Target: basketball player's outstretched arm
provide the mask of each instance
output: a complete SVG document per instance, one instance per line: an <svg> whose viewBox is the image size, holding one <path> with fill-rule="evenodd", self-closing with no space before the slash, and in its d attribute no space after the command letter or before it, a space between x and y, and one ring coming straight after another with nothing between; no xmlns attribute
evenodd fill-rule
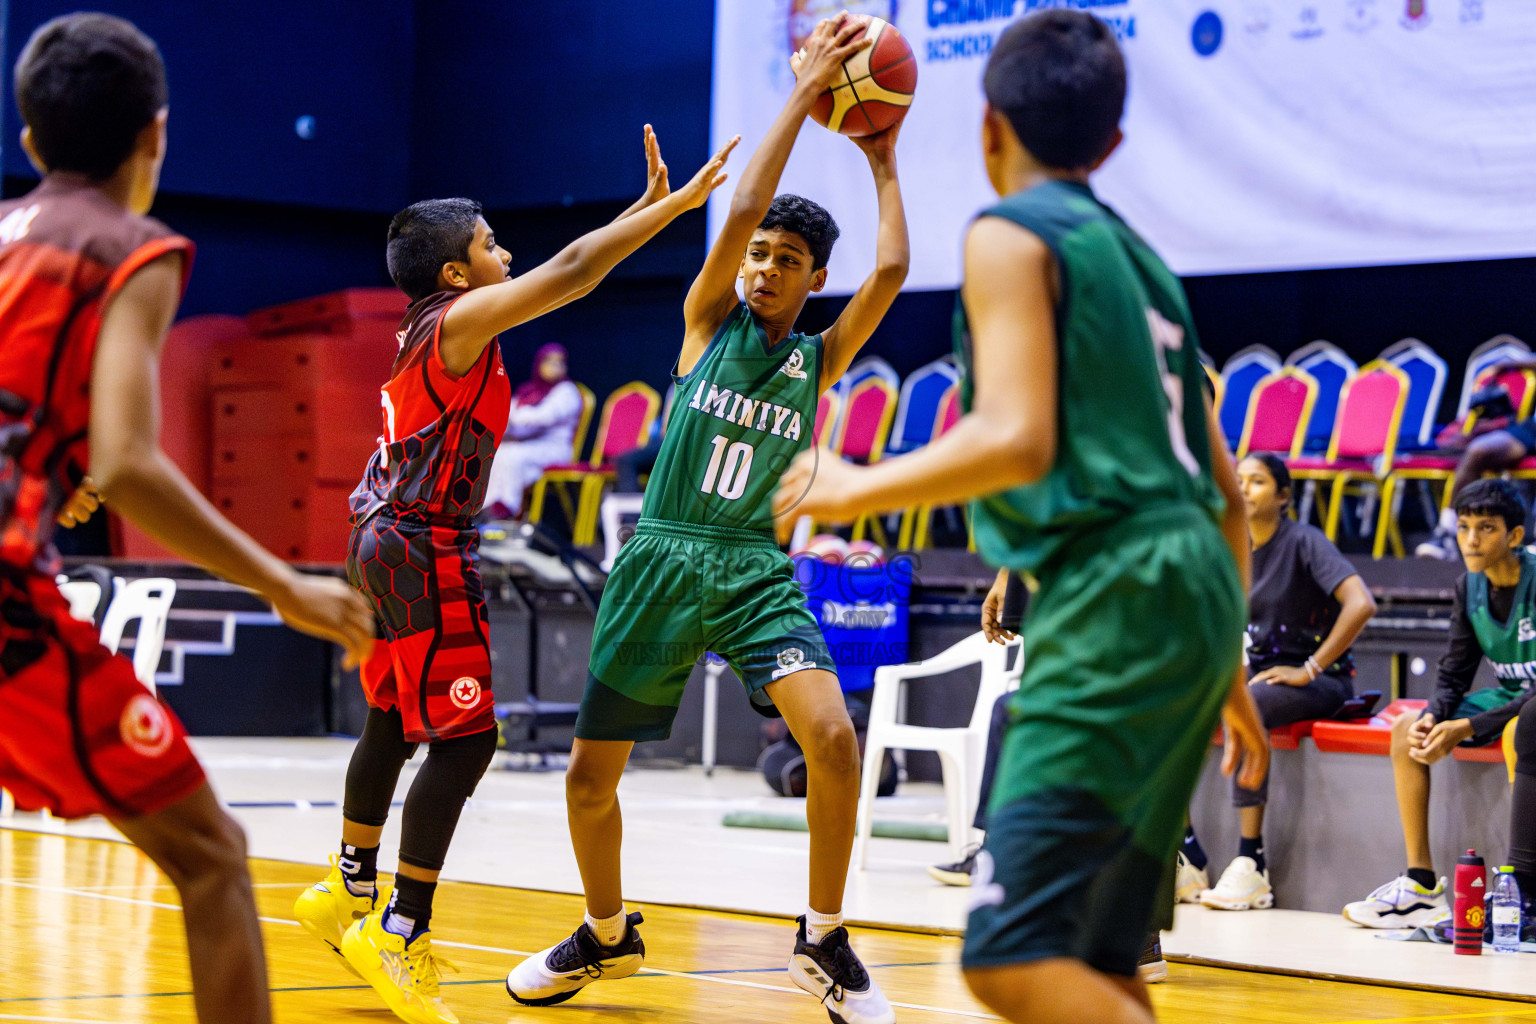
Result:
<svg viewBox="0 0 1536 1024"><path fill-rule="evenodd" d="M725 222L685 300L685 339L678 367L685 374L703 353L710 339L737 303L736 281L747 245L772 203L783 171L803 123L818 96L838 78L845 60L874 42L867 38L849 42L863 27L850 19L823 19L805 43L805 55L796 65L797 83L786 104L743 171Z"/></svg>
<svg viewBox="0 0 1536 1024"><path fill-rule="evenodd" d="M876 185L879 215L875 268L858 289L834 324L823 335L824 355L820 386L824 390L843 376L861 348L874 332L902 288L910 263L910 249L905 211L897 175L895 146L900 127L899 123L875 135L851 140L867 155Z"/></svg>
<svg viewBox="0 0 1536 1024"><path fill-rule="evenodd" d="M737 141L733 139L718 151L688 183L663 199L577 239L547 262L509 281L468 291L444 313L439 344L444 363L451 369L473 366L495 335L534 318L600 282L618 263L638 249L683 212L702 206L710 193L727 179L722 169Z"/></svg>
<svg viewBox="0 0 1536 1024"><path fill-rule="evenodd" d="M616 223L670 196L667 167L659 152L659 143L651 125L645 124L644 129L644 145L647 164L647 189L638 200L618 215L612 223ZM596 288L600 281L595 281L585 287L550 304L540 311L541 315L584 297Z"/></svg>
<svg viewBox="0 0 1536 1024"><path fill-rule="evenodd" d="M966 238L963 295L972 331L975 389L973 407L950 431L913 453L860 468L836 459L816 461L814 452L802 453L784 476L775 499L775 514L792 512L843 522L861 513L900 508L915 504L952 504L1041 479L1053 465L1057 444L1057 343L1055 333L1055 260L1041 238L1002 218L984 217L973 223Z"/></svg>
<svg viewBox="0 0 1536 1024"><path fill-rule="evenodd" d="M101 495L119 512L165 546L233 582L251 589L269 600L288 625L345 647L349 666L357 663L373 644L375 629L371 608L343 580L303 575L267 551L218 513L162 451L159 444L159 361L161 346L181 297L181 255L170 253L132 274L105 311L92 370L89 439L92 476Z"/></svg>

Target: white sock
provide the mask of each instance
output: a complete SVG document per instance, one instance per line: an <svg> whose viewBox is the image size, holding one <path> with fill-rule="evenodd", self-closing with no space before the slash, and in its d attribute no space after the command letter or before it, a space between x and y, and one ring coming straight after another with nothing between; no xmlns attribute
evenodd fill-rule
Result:
<svg viewBox="0 0 1536 1024"><path fill-rule="evenodd" d="M1439 522L1439 528L1445 532L1453 535L1457 532L1458 518L1454 508L1447 508L1441 511Z"/></svg>
<svg viewBox="0 0 1536 1024"><path fill-rule="evenodd" d="M814 945L819 944L828 935L843 925L843 916L841 912L829 914L819 913L808 906L805 913L806 921L806 941Z"/></svg>
<svg viewBox="0 0 1536 1024"><path fill-rule="evenodd" d="M588 912L584 914L584 920L602 946L614 946L620 943L627 933L627 914L622 908L617 914L605 919L596 919Z"/></svg>

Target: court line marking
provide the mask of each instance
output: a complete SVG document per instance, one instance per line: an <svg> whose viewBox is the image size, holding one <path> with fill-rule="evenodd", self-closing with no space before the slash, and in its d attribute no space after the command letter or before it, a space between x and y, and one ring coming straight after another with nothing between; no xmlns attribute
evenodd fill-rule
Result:
<svg viewBox="0 0 1536 1024"><path fill-rule="evenodd" d="M94 1019L90 1020L71 1018L0 1014L0 1021L46 1022L46 1024L114 1024L110 1021Z"/></svg>
<svg viewBox="0 0 1536 1024"><path fill-rule="evenodd" d="M82 892L105 892L111 890L139 890L147 888L158 889L175 889L174 884L166 881L147 883L103 885L77 885L72 888ZM276 882L252 883L252 888L285 888L294 889L300 887L300 883Z"/></svg>
<svg viewBox="0 0 1536 1024"><path fill-rule="evenodd" d="M1445 1022L1485 1019L1499 1017L1530 1020L1536 1020L1536 1013L1523 1013L1506 1009L1501 1011L1495 1011L1459 1014L1442 1014L1382 1019L1340 1021L1333 1024L1416 1024L1416 1022L1431 1022L1438 1024Z"/></svg>
<svg viewBox="0 0 1536 1024"><path fill-rule="evenodd" d="M182 906L153 901L8 879L0 879L1 885L156 908L182 913ZM802 989L704 974L649 968L642 973L690 979L709 983L804 995ZM999 1020L997 1016L984 1012L936 1007L930 1005L891 1001L892 1006L911 1010L984 1020ZM435 946L521 957L533 956L535 952L434 939ZM300 926L295 919L257 917L263 923ZM0 1015L0 1020L9 1019L51 1020L49 1018L7 1018ZM79 1022L79 1024L109 1024L109 1022ZM873 965L870 969L878 969L886 965ZM748 973L755 969L744 969L741 973Z"/></svg>

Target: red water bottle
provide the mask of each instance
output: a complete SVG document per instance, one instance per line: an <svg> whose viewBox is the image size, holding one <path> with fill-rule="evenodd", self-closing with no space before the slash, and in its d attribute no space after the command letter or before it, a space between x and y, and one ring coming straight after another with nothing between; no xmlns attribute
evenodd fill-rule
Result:
<svg viewBox="0 0 1536 1024"><path fill-rule="evenodd" d="M1482 953L1484 929L1486 918L1484 897L1486 893L1486 872L1484 860L1470 849L1458 860L1454 881L1453 925L1454 929L1454 953L1461 955L1478 955Z"/></svg>

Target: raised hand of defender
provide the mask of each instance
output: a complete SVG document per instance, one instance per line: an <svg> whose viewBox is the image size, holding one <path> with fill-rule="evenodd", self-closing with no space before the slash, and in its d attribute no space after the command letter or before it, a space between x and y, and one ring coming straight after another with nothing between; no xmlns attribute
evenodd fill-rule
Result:
<svg viewBox="0 0 1536 1024"><path fill-rule="evenodd" d="M773 499L773 515L777 517L808 515L822 521L840 523L851 521L864 511L857 501L857 485L865 470L814 447L800 453L781 477Z"/></svg>
<svg viewBox="0 0 1536 1024"><path fill-rule="evenodd" d="M100 506L101 502L100 496L91 478L87 475L56 515L56 521L61 527L70 528L87 521Z"/></svg>
<svg viewBox="0 0 1536 1024"><path fill-rule="evenodd" d="M982 616L982 629L988 641L1001 644L1009 643L1016 638L1016 634L1002 626L1001 617L1009 579L1009 571L1003 568L998 574L983 603Z"/></svg>
<svg viewBox="0 0 1536 1024"><path fill-rule="evenodd" d="M683 203L683 209L694 209L704 204L710 194L727 180L728 175L722 170L732 151L740 141L739 135L729 140L695 175L688 183L672 194Z"/></svg>
<svg viewBox="0 0 1536 1024"><path fill-rule="evenodd" d="M339 644L346 650L342 665L348 669L356 667L371 650L376 639L375 617L367 602L345 582L339 579L296 573L282 595L267 595L284 623L304 633Z"/></svg>
<svg viewBox="0 0 1536 1024"><path fill-rule="evenodd" d="M1266 778L1270 754L1267 732L1264 728L1248 688L1244 670L1239 667L1224 704L1222 716L1225 727L1225 740L1221 771L1230 776L1236 771L1238 784L1247 789L1256 789Z"/></svg>
<svg viewBox="0 0 1536 1024"><path fill-rule="evenodd" d="M850 18L845 10L834 18L822 19L807 39L802 49L791 57L791 68L800 82L825 90L838 83L843 77L842 63L859 52L873 45L875 40L868 36L852 41L864 27L862 23Z"/></svg>
<svg viewBox="0 0 1536 1024"><path fill-rule="evenodd" d="M667 197L670 193L667 167L659 151L659 143L651 125L647 123L644 127L644 145L647 164L647 188L643 198L647 205L657 202Z"/></svg>

